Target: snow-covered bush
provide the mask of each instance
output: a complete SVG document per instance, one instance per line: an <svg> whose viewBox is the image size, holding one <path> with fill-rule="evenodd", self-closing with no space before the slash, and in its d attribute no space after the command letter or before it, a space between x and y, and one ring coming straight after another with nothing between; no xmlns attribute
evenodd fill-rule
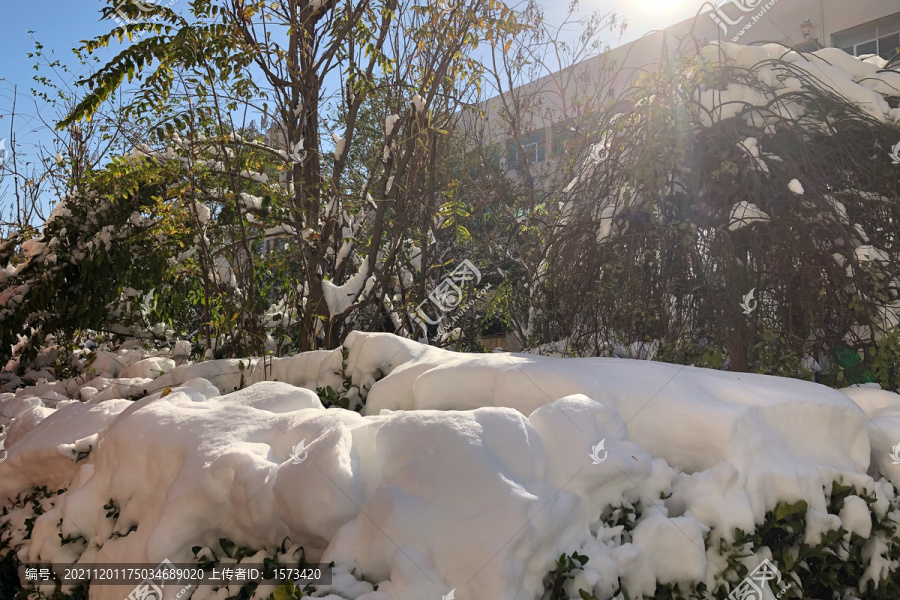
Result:
<svg viewBox="0 0 900 600"><path fill-rule="evenodd" d="M622 359L567 359L499 354L456 354L390 335L353 333L342 350L305 353L242 371L226 360L187 364L143 381L148 394L131 402L121 393L133 380L99 377L44 384L0 396L0 412L13 416L6 436L7 458L0 463L0 543L7 575L15 565L42 562L81 564L117 562L223 564L334 563L333 584L306 591L329 600L417 600L454 594L462 600L615 599L722 599L766 558L777 568L788 599L838 597L885 600L896 597L900 564L900 471L892 447L900 435L900 396L869 386L836 391L810 382ZM191 592L191 600L261 599L299 597L281 582L264 581L232 587L201 586ZM368 391L359 411L324 407L314 390L344 387ZM89 590L91 600L120 600L130 592L122 586L96 585ZM92 387L88 403L73 400Z"/></svg>
<svg viewBox="0 0 900 600"><path fill-rule="evenodd" d="M900 325L900 248L896 234L900 213L900 169L892 163L891 148L900 141L900 72L876 56L856 58L832 47L805 54L777 44L753 47L725 43L700 49L688 39L681 53L667 54L660 69L646 73L597 115L599 138L550 214L543 254L529 258L536 267L532 279L541 293L528 295L529 286L514 286L508 308L527 322L531 346L563 340L580 355L612 355L617 345L658 344L659 357L688 364L707 356L705 364L793 376L828 369L837 383L842 367L835 355L844 348L865 353L865 367L871 371L876 345Z"/></svg>
<svg viewBox="0 0 900 600"><path fill-rule="evenodd" d="M0 359L8 360L13 349L23 368L34 366L43 347L56 345L59 351L58 362L68 361L67 349L83 330L138 336L150 325L141 313L135 288L148 290L161 281L169 268L166 258L171 249L159 233L154 236L147 224L156 214L157 197L165 188L158 181L144 182L145 172L130 173L123 177L121 171L111 169L105 176L118 179L112 187L101 179L90 192L77 192L58 203L41 230L30 237L15 232L0 246ZM175 311L185 307L174 298L165 297Z"/></svg>

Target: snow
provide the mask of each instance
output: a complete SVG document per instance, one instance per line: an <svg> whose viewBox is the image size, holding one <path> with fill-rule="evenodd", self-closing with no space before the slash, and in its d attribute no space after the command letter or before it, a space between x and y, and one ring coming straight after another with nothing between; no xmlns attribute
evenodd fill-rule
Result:
<svg viewBox="0 0 900 600"><path fill-rule="evenodd" d="M805 381L624 359L563 359L505 353L461 355L390 335L350 333L345 371L357 385L371 387L363 413L323 406L312 389L328 384L340 390L341 353L320 351L270 361L227 359L175 366L168 358L98 352L95 362L108 376L0 395L0 413L12 417L6 446L10 456L0 464L0 502L40 485L65 490L36 521L31 540L19 540L18 555L30 561L95 562L192 562L191 546L211 547L221 536L253 549L274 549L287 537L304 548L310 560L336 561L334 585L319 591L338 600L409 600L445 596L452 588L460 598L535 600L558 555L578 551L591 559L566 587L575 597L579 586L608 600L620 580L627 600L654 593L657 584L713 583L725 560L718 553L718 539L733 540L735 528L750 532L779 503L807 500L810 541L838 527L870 540L868 576L878 581L891 573L878 550L884 542L871 528L871 511L883 516L896 504L895 489L880 476L897 483L900 467L891 464L889 449L900 436L900 396L866 386L836 391ZM877 498L871 510L859 495L848 495L839 515L828 515L825 492L834 480L849 483ZM638 515L630 532L601 522L601 515L616 507L635 507ZM120 600L129 591L118 586L94 586L90 600ZM94 393L90 403L41 401L51 390L63 397ZM309 458L295 465L290 451L304 439ZM137 382L149 395L135 401L123 400ZM113 498L121 510L114 522L101 507ZM61 545L59 534L84 536L84 543ZM599 464L590 454L602 440L606 453Z"/></svg>
<svg viewBox="0 0 900 600"><path fill-rule="evenodd" d="M200 222L203 226L207 225L211 218L211 211L207 204L196 202L194 204L197 215Z"/></svg>
<svg viewBox="0 0 900 600"><path fill-rule="evenodd" d="M53 209L51 213L48 217L46 223L48 224L54 219L60 217L68 217L72 215L71 211L66 205L65 200L60 200Z"/></svg>
<svg viewBox="0 0 900 600"><path fill-rule="evenodd" d="M360 266L357 272L353 275L342 285L338 286L326 279L322 283L324 298L329 310L329 314L333 316L342 313L351 307L358 294L368 285L371 278L368 278L368 262L364 261Z"/></svg>
<svg viewBox="0 0 900 600"><path fill-rule="evenodd" d="M119 377L124 378L147 378L151 379L172 370L175 366L175 361L168 358L156 356L144 359L131 364L121 370Z"/></svg>
<svg viewBox="0 0 900 600"><path fill-rule="evenodd" d="M843 528L848 532L848 536L854 534L858 535L863 538L870 538L872 527L871 515L865 500L855 495L851 495L844 499L844 505L839 514Z"/></svg>
<svg viewBox="0 0 900 600"><path fill-rule="evenodd" d="M240 171L240 176L251 180L255 182L264 184L268 183L268 175L264 173L259 173L247 171ZM223 170L225 169L219 168L216 170Z"/></svg>
<svg viewBox="0 0 900 600"><path fill-rule="evenodd" d="M805 107L789 99L791 94L811 85L841 96L878 121L884 122L900 120L900 111L891 108L884 96L900 96L900 73L884 69L875 63L852 56L837 48L825 48L812 53L800 54L780 44L772 43L759 46L746 46L726 42L709 44L702 51L704 58L714 62L729 62L751 70L761 83L773 91L766 93L748 86L732 83L723 90L708 90L701 92L698 100L711 114L700 113L705 123L741 116L750 124L774 123L781 117L796 118L805 114ZM792 69L799 69L805 72L802 83L795 73L774 61L789 63ZM767 107L775 116L762 115L751 107ZM769 102L781 98L779 102Z"/></svg>
<svg viewBox="0 0 900 600"><path fill-rule="evenodd" d="M40 242L41 238L37 237L23 242L21 246L25 254L26 258L31 258L42 253L47 244Z"/></svg>
<svg viewBox="0 0 900 600"><path fill-rule="evenodd" d="M734 231L755 222L762 222L769 221L770 217L755 204L747 201L742 201L735 204L732 208L729 219L729 231Z"/></svg>
<svg viewBox="0 0 900 600"><path fill-rule="evenodd" d="M820 543L822 538L827 532L839 530L842 526L841 518L837 515L830 514L815 510L807 510L806 517L807 528L804 539L805 543L813 545Z"/></svg>
<svg viewBox="0 0 900 600"><path fill-rule="evenodd" d="M825 196L826 201L834 208L839 220L845 223L849 223L849 219L848 215L847 210L844 204L840 202L832 196Z"/></svg>
<svg viewBox="0 0 900 600"><path fill-rule="evenodd" d="M668 518L660 512L652 512L640 521L634 531L632 544L635 552L626 544L616 549L614 555L619 565L619 572L624 575L622 580L629 597L636 599L655 595L657 584L680 584L684 587L692 581L703 581L707 567L707 560L703 538L709 530L693 517Z"/></svg>
<svg viewBox="0 0 900 600"><path fill-rule="evenodd" d="M245 192L240 193L240 197L245 207L250 210L261 210L263 201L263 199Z"/></svg>
<svg viewBox="0 0 900 600"><path fill-rule="evenodd" d="M796 179L794 179L789 182L788 187L790 191L797 195L804 195L804 188L800 182Z"/></svg>
<svg viewBox="0 0 900 600"><path fill-rule="evenodd" d="M863 262L877 261L890 262L890 255L886 252L870 245L860 245L855 250L856 257L858 261Z"/></svg>
<svg viewBox="0 0 900 600"><path fill-rule="evenodd" d="M757 138L753 137L749 137L742 142L738 144L738 147L748 155L753 160L754 168L768 174L769 170L767 165L760 157L760 150Z"/></svg>
<svg viewBox="0 0 900 600"><path fill-rule="evenodd" d="M392 114L386 118L385 123L385 137L390 138L393 134L396 126L400 118L398 114Z"/></svg>
<svg viewBox="0 0 900 600"><path fill-rule="evenodd" d="M734 542L738 531L751 533L779 504L807 502L805 541L812 545L839 528L865 540L862 581L881 582L897 571L896 548L872 518L900 520L900 461L894 459L900 440L900 395L864 385L837 391L805 381L612 358L567 359L510 353L458 354L390 335L353 332L346 339L346 374L357 387L346 393L351 405L366 397L361 411L325 408L315 390L326 385L341 391L345 361L340 351L304 353L293 357L213 360L213 350L195 346L206 360L192 363L190 342L172 340L172 350L149 356L139 350L95 353L85 377L0 394L6 460L0 461L0 505L40 485L65 490L38 515L19 509L6 516L23 533L25 519L37 515L30 540L21 533L7 541L21 560L73 563L192 561L191 547L216 548L218 537L271 554L287 537L311 559L335 563L334 583L316 592L333 600L417 600L444 597L454 588L460 599L537 600L545 577L561 554L578 551L591 559L565 586L571 598L582 588L602 599L634 600L655 595L658 584L718 586L727 561L719 541ZM744 66L760 83L699 92L700 118L709 124L734 117L763 132L785 117L802 119L808 108L797 98L814 82L848 99L878 122L900 121L883 97L899 95L900 76L875 57L863 60L829 48L805 57L776 44L753 47L724 44L706 49L707 57ZM367 263L352 258L356 226L344 215L343 244L333 253L336 264L351 268L346 279L321 284L329 316L344 313L375 284ZM760 138L735 138L743 162L760 177L774 177L790 165L760 148ZM885 261L887 256L857 224L856 233L834 260L852 275L850 262ZM627 189L623 187L598 208L597 242L611 238ZM728 231L772 220L760 206L732 198ZM612 141L598 143L567 190L602 168ZM385 119L384 160L400 150L392 139L402 118L394 113ZM849 224L849 213L836 188L823 217ZM71 249L73 255L110 243L120 233L109 229ZM26 258L39 257L59 243L35 238L21 245ZM12 285L0 295L1 307L20 304L31 288ZM120 600L131 590L95 585L90 600ZM854 487L835 514L828 514L833 483ZM659 348L635 344L615 349L617 355L651 358ZM213 266L219 279L236 288L235 274L223 256ZM193 600L223 599L237 592L204 587ZM767 548L744 549L748 567L772 556ZM239 201L250 211L261 210L263 199L243 192ZM897 327L897 302L876 316ZM425 113L425 100L417 94L411 100L412 118ZM118 519L108 518L102 507L113 498L120 509ZM309 237L309 232L275 228L265 234ZM396 298L385 298L386 312L398 323ZM798 178L785 185L794 196L806 195ZM337 161L346 151L344 139L333 133ZM204 226L212 217L209 206L195 205ZM782 60L812 76L801 78L775 61ZM15 273L21 266L0 268L0 284ZM48 377L48 362L23 376ZM287 154L285 160L302 159L302 141ZM801 360L808 371L822 370L813 356ZM49 219L72 215L62 201ZM266 183L266 174L244 171L242 177ZM342 208L334 197L325 214L335 216ZM300 464L292 458L299 443L307 454ZM386 173L385 194L391 196L395 177ZM129 221L138 228L146 219L136 212ZM410 264L421 262L420 250L412 248ZM147 149L134 148L133 159L149 156ZM84 540L61 545L62 537L75 535ZM564 220L575 208L571 200L562 210Z"/></svg>
<svg viewBox="0 0 900 600"><path fill-rule="evenodd" d="M674 479L670 510L673 515L682 515L688 512L704 523L715 523L724 539L734 542L734 530L751 531L754 526L754 516L749 500L741 481L741 474L731 463L721 462L709 469L692 474L681 473Z"/></svg>
<svg viewBox="0 0 900 600"><path fill-rule="evenodd" d="M411 102L417 114L421 115L424 114L425 108L426 103L424 98L419 94L413 95L413 97Z"/></svg>
<svg viewBox="0 0 900 600"><path fill-rule="evenodd" d="M345 140L340 137L335 133L332 133L332 137L335 144L335 160L339 161L343 155L345 147Z"/></svg>

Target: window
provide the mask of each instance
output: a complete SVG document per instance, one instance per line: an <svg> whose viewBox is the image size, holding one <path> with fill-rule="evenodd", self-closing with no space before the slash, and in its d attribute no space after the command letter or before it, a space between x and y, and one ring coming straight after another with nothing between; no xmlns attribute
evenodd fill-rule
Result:
<svg viewBox="0 0 900 600"><path fill-rule="evenodd" d="M523 135L521 143L527 162L530 164L541 162L545 160L545 130L541 129L531 133ZM517 145L514 140L510 142L509 160L513 167L518 166L518 160Z"/></svg>
<svg viewBox="0 0 900 600"><path fill-rule="evenodd" d="M287 249L287 238L282 237L272 239L272 238L266 240L258 246L258 254L267 254L276 251L281 251Z"/></svg>
<svg viewBox="0 0 900 600"><path fill-rule="evenodd" d="M856 57L869 54L876 54L889 61L900 53L900 13L889 17L833 35L833 45Z"/></svg>

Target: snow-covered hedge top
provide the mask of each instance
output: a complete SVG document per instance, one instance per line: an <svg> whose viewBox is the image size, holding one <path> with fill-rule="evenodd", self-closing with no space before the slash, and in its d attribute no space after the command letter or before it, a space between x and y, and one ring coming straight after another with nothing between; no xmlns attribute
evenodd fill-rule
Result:
<svg viewBox="0 0 900 600"><path fill-rule="evenodd" d="M543 588L542 580L560 554L578 550L591 559L572 584L609 599L620 578L628 598L654 593L657 583L720 585L725 560L717 540L733 541L735 527L750 532L778 503L808 502L811 537L841 525L875 540L877 535L861 526L870 510L880 520L893 510L894 485L900 484L900 468L889 459L890 436L900 437L900 395L863 388L837 392L808 382L617 359L561 359L509 354L465 355L436 349L387 334L350 334L344 352L314 352L238 369L232 360L178 366L159 376L150 361L127 366L129 379L50 384L0 396L1 412L14 415L7 439L8 459L0 464L0 497L8 501L36 485L67 489L36 522L30 539L16 542L21 560L80 562L191 562L191 546L214 547L220 537L254 549L276 549L286 537L303 546L309 558L337 562L331 599L412 600L439 598L454 589L460 598L535 600ZM364 414L336 408L325 410L313 388L339 385L345 375L361 388L370 386ZM840 516L826 515L832 481L868 490L878 500L870 507L849 497ZM634 507L639 517L623 528L603 520L614 507ZM134 403L104 391L137 382L150 394ZM88 403L65 399L47 408L36 394L76 395L100 387ZM96 585L91 600L119 600L120 589ZM112 498L120 511L113 520L102 507ZM237 386L236 373L245 374L245 389L221 395ZM202 587L193 598L209 598L213 588ZM62 537L84 538L76 543L60 544ZM824 529L812 531L818 513ZM765 553L744 560L755 566Z"/></svg>

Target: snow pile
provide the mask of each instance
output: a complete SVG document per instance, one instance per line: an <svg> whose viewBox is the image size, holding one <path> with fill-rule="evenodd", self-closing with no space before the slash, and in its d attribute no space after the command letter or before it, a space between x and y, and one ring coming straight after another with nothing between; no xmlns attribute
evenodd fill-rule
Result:
<svg viewBox="0 0 900 600"><path fill-rule="evenodd" d="M371 290L375 283L375 277L369 277L369 263L363 261L356 273L349 277L346 283L339 286L328 280L323 280L322 285L324 297L330 315L334 316L346 312L362 292Z"/></svg>
<svg viewBox="0 0 900 600"><path fill-rule="evenodd" d="M303 547L309 559L336 563L333 585L316 592L333 600L417 600L443 597L453 588L458 599L534 600L543 594L544 580L561 554L577 551L590 560L565 587L572 597L582 589L608 600L621 583L627 600L654 594L657 584L722 584L726 563L719 541L733 542L735 527L748 533L781 503L808 502L808 539L839 527L871 541L871 563L876 566L887 543L872 527L871 514L884 518L899 505L893 485L900 483L900 466L891 465L890 448L900 436L900 395L867 388L836 391L808 382L622 359L565 359L500 353L467 355L441 350L387 334L350 334L342 351L308 353L285 359L206 362L175 367L148 359L133 363L117 373L139 378L149 395L132 402L113 392L88 404L67 399L46 407L31 388L0 396L0 412L12 417L5 460L0 465L0 501L6 503L38 486L64 490L34 523L32 535L3 538L22 562L141 563L192 562L195 545L217 553L219 538L272 553L286 538ZM323 407L315 388L340 385L350 377L353 403L365 397L361 412ZM859 494L846 497L839 515L827 513L833 481L877 497L871 508ZM91 600L121 600L130 590L108 585L91 587ZM76 398L96 382L57 382L54 391ZM236 591L203 586L192 592L194 600L231 597ZM132 379L104 380L105 391L130 387ZM752 567L768 556L764 549L744 561ZM118 510L113 517L104 506L113 501ZM260 599L273 588L261 586Z"/></svg>
<svg viewBox="0 0 900 600"><path fill-rule="evenodd" d="M698 101L706 111L701 111L701 118L708 124L743 114L749 125L774 124L783 118L796 119L806 114L806 107L791 96L814 86L849 101L870 117L881 122L900 122L900 108L892 108L884 96L900 96L900 72L885 69L887 61L876 56L862 60L836 48L824 48L812 53L798 53L780 44L772 43L759 46L745 46L726 42L710 44L701 51L706 59L716 62L728 63L747 69L767 91L737 83L729 84L725 90L710 89L700 94ZM771 114L763 114L758 110L747 111L747 107L766 107Z"/></svg>
<svg viewBox="0 0 900 600"><path fill-rule="evenodd" d="M754 222L765 222L770 220L770 217L755 204L749 202L745 200L734 205L730 214L728 230L733 231L739 229Z"/></svg>

